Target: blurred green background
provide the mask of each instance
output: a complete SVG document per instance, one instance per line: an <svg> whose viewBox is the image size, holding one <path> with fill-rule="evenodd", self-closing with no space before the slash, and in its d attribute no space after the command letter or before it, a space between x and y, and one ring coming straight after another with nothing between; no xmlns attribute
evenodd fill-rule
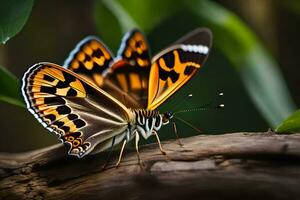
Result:
<svg viewBox="0 0 300 200"><path fill-rule="evenodd" d="M205 65L194 78L162 107L161 111L172 110L175 104L180 104L177 109L185 109L199 106L208 102L220 92L224 92L225 96L219 102L225 104L225 109L186 113L177 115L200 129L205 134L216 134L241 131L265 131L269 128L274 128L295 111L300 103L299 76L300 72L298 50L300 43L299 35L300 9L300 2L292 0L281 1L277 0L222 0L217 1L209 0L192 0L186 1L172 0L123 0L73 1L69 0L61 1L57 0L47 1L1 1L0 4L11 8L14 16L25 19L27 13L29 17L22 30L4 44L0 45L0 66L5 67L0 70L0 101L2 96L0 104L0 123L1 127L0 142L0 151L11 152L16 152L34 149L57 143L57 138L42 127L22 105L19 95L18 80L11 76L7 76L7 69L20 80L25 70L35 63L45 61L62 64L77 42L89 35L97 35L116 53L123 34L132 28L137 27L144 31L148 39L153 55L169 45L184 34L198 27L205 26L212 30L214 37L213 49ZM13 24L12 20L7 20L5 15L11 10L0 8L0 35L3 41L4 30L13 31L2 24ZM181 123L177 122L180 137L192 136L199 133ZM160 131L161 139L175 138L171 125ZM187 101L181 100L189 93L193 93L193 98ZM25 15L18 17L25 5Z"/></svg>

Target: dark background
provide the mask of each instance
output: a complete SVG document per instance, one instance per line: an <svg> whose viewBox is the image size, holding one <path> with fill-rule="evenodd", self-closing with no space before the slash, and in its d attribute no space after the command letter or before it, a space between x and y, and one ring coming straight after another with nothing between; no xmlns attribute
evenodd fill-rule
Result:
<svg viewBox="0 0 300 200"><path fill-rule="evenodd" d="M35 1L33 9L29 19L22 31L4 46L0 46L0 63L20 79L25 70L35 63L45 61L62 64L77 42L89 35L96 35L100 37L99 30L105 31L105 27L96 28L94 9L95 1L51 0L53 1ZM183 114L179 116L191 123L205 134L216 134L228 132L247 131L266 131L270 126L250 99L236 71L232 69L227 59L217 50L213 48L206 64L193 80L163 106L162 110L172 110L175 104L179 104L178 109L183 109L198 106L208 102L220 92L224 92L225 96L220 102L226 105L224 110L210 110ZM254 31L278 63L294 101L296 105L300 104L299 76L300 72L299 40L300 5L292 3L292 0L285 1L261 0L219 0L218 3L235 13ZM42 127L27 110L0 102L0 124L1 128L0 141L0 151L11 152L16 152L38 148L57 143L57 138ZM163 21L155 30L149 32L147 36L153 53L157 52L176 40L188 30L195 28L194 18L188 13L179 12L174 13L174 17ZM199 134L192 129L178 122L179 133L181 137ZM160 131L162 139L175 137L170 126ZM182 99L184 95L193 93L193 99L186 101ZM161 32L167 33L169 37L161 37ZM119 42L122 38L114 38ZM116 48L112 49L116 54Z"/></svg>

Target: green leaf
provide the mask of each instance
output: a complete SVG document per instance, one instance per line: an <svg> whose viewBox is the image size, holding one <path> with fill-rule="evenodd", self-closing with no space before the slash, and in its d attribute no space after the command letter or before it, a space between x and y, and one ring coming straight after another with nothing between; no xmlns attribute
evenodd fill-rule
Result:
<svg viewBox="0 0 300 200"><path fill-rule="evenodd" d="M9 39L17 34L22 28L25 24L28 18L32 8L33 4L33 0L1 0L0 3L0 43L5 44Z"/></svg>
<svg viewBox="0 0 300 200"><path fill-rule="evenodd" d="M0 94L0 101L23 107L25 107L23 101L21 97L21 94L19 82L17 78L12 74L4 68L0 66L0 83L1 87Z"/></svg>
<svg viewBox="0 0 300 200"><path fill-rule="evenodd" d="M275 130L278 133L284 133L299 132L300 130L300 110L298 110L295 112L281 123L279 124Z"/></svg>
<svg viewBox="0 0 300 200"><path fill-rule="evenodd" d="M170 0L158 1L152 1L154 2L148 0L144 1L136 0L97 0L95 7L95 20L98 30L107 45L116 51L119 46L120 42L119 38L120 38L128 31L134 28L141 28L144 32L148 32L152 30L156 26L164 19L176 12L179 7ZM155 14L153 13L155 10Z"/></svg>
<svg viewBox="0 0 300 200"><path fill-rule="evenodd" d="M97 27L102 37L105 41L106 44L111 48L115 50L117 49L120 43L119 38L126 32L132 29L133 28L138 27L129 14L125 11L123 7L114 0L103 0L101 1L97 1L96 5L95 6L95 14L94 16Z"/></svg>
<svg viewBox="0 0 300 200"><path fill-rule="evenodd" d="M146 0L142 1L136 0L119 0L109 1L103 1L102 6L106 7L109 14L114 16L115 22L106 22L108 26L102 26L109 28L108 24L111 26L128 27L119 29L123 32L132 26L127 26L123 19L130 19L131 24L135 24L147 32L153 31L156 26L164 27L159 23L163 23L165 19L173 16L175 12L181 11L183 15L179 18L173 20L184 20L184 17L192 13L193 18L193 23L198 26L206 26L212 30L214 37L214 47L217 47L231 63L233 68L238 72L250 97L269 124L274 127L294 111L295 107L281 73L277 64L259 40L247 25L241 21L239 17L218 4L208 0L203 0L175 1L177 2L167 0L162 2L157 0ZM108 20L103 18L98 21ZM112 6L119 9L111 9ZM108 2L114 5L107 5ZM113 41L113 37L109 40Z"/></svg>
<svg viewBox="0 0 300 200"><path fill-rule="evenodd" d="M190 9L199 17L198 22L207 26L213 31L215 46L221 50L229 60L240 75L245 86L250 96L267 121L274 127L293 112L295 110L295 106L292 100L278 66L272 57L263 46L262 44L251 30L236 15L215 3L211 1L205 0L200 1L194 0L186 1Z"/></svg>
<svg viewBox="0 0 300 200"><path fill-rule="evenodd" d="M290 0L287 0L283 1L278 1L275 3L280 4L276 6L281 7L282 7L286 9L288 11L294 14L299 16L300 14L300 6L299 1Z"/></svg>

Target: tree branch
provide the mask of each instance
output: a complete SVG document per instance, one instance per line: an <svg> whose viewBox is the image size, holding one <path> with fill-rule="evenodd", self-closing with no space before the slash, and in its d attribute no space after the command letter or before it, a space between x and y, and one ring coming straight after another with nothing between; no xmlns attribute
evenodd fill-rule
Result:
<svg viewBox="0 0 300 200"><path fill-rule="evenodd" d="M300 199L300 134L288 135L276 135L268 131L267 133L237 133L220 135L198 136L181 139L185 147L180 147L175 140L163 142L163 146L167 153L167 157L161 154L157 144L144 145L140 149L143 165L138 164L137 156L134 150L127 150L119 168L114 168L113 165L117 159L118 151L113 152L111 163L105 171L100 170L105 162L107 152L89 156L82 159L67 156L66 149L62 145L58 145L26 153L14 154L0 153L0 199L111 199L216 199Z"/></svg>

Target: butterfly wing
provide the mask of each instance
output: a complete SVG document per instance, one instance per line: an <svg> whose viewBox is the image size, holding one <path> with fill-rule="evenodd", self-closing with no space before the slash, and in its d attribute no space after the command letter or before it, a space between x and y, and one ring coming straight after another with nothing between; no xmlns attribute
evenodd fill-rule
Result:
<svg viewBox="0 0 300 200"><path fill-rule="evenodd" d="M175 44L161 52L153 57L151 69L149 79L148 100L148 104L147 108L153 110L159 106L172 95L180 88L192 78L204 63L208 55L210 48L211 48L212 38L211 32L207 29L197 29L178 40Z"/></svg>
<svg viewBox="0 0 300 200"><path fill-rule="evenodd" d="M81 157L93 151L97 151L97 148L104 150L107 146L108 141L116 137L115 145L125 137L130 117L130 112L127 108L114 98L105 92L71 71L51 63L40 63L31 67L23 76L23 81L22 92L28 109L42 125L50 131L58 134L62 142L70 144L69 154Z"/></svg>
<svg viewBox="0 0 300 200"><path fill-rule="evenodd" d="M113 65L110 67L105 76L106 86L103 88L118 99L124 99L124 103L129 107L134 108L146 108L147 102L148 80L150 69L150 62L149 48L146 40L142 33L139 30L135 29L126 34L123 38L118 54Z"/></svg>
<svg viewBox="0 0 300 200"><path fill-rule="evenodd" d="M149 67L151 63L150 62L149 47L147 42L142 32L137 29L132 29L134 30L130 31L123 37L122 42L118 51L117 58L117 60L120 59L129 63L130 65L138 67Z"/></svg>
<svg viewBox="0 0 300 200"><path fill-rule="evenodd" d="M97 38L93 36L89 36L78 43L74 49L64 63L64 67L84 77L99 87L102 87L103 81L102 72L108 68L113 59L113 55L103 43Z"/></svg>

